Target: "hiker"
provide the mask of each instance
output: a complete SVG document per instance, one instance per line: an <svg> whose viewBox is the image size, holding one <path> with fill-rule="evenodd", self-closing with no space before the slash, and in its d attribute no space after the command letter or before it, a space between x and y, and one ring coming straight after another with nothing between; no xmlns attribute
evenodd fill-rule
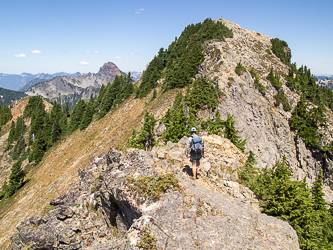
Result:
<svg viewBox="0 0 333 250"><path fill-rule="evenodd" d="M200 165L200 159L205 156L204 155L204 144L202 138L195 133L197 132L195 127L191 127L191 135L188 140L185 151L186 158L188 158L188 154L190 149L190 161L192 164L192 168L193 178L197 180L196 172Z"/></svg>

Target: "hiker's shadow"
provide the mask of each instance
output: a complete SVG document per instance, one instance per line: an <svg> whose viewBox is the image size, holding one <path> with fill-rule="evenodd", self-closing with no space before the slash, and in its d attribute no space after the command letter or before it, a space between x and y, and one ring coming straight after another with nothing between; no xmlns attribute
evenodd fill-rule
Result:
<svg viewBox="0 0 333 250"><path fill-rule="evenodd" d="M185 165L182 171L185 173L189 176L193 176L192 169L189 165Z"/></svg>

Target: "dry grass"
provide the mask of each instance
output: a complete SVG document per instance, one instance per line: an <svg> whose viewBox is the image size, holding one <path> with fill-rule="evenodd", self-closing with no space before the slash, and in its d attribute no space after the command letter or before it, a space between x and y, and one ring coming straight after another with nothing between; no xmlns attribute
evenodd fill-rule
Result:
<svg viewBox="0 0 333 250"><path fill-rule="evenodd" d="M29 172L27 178L31 179L12 199L0 205L0 219L1 223L0 232L0 249L8 249L10 242L10 238L16 231L16 226L22 221L41 211L52 199L68 192L68 191L78 179L77 170L80 168L86 168L94 157L103 152L107 153L111 146L120 145L125 144L132 133L133 128L138 130L141 126L140 122L144 116L145 110L149 111L152 109L161 116L171 106L175 96L175 91L173 91L159 96L144 109L145 103L149 97L140 100L132 98L111 112L102 119L94 122L84 131L77 131L64 139L48 151L41 162Z"/></svg>

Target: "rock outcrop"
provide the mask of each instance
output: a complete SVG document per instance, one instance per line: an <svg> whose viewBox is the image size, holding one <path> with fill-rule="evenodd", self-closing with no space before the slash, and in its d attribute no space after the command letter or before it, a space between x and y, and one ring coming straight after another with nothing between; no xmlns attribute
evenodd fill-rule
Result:
<svg viewBox="0 0 333 250"><path fill-rule="evenodd" d="M285 82L284 78L288 73L288 66L284 63L269 50L271 46L270 37L256 32L247 30L232 22L225 20L220 20L233 31L234 37L221 42L209 41L204 44L205 61L199 66L197 77L206 75L218 82L224 96L218 107L222 119L227 119L228 113L233 115L236 129L241 137L247 140L246 151L252 150L256 155L260 167L270 167L283 156L287 156L287 161L294 175L294 179L301 180L306 177L310 188L320 170L324 169L324 179L326 199L329 203L333 201L332 162L328 159L324 159L323 153L317 150L308 150L301 138L297 138L294 132L290 130L288 122L292 112L286 112L280 107L275 107L274 95L278 92L266 78L272 67L280 77L281 81ZM283 89L291 106L295 107L300 97L297 93L293 92L284 84ZM248 71L254 68L260 79L260 83L265 86L266 94L263 96L254 85L254 80ZM329 126L326 131L321 131L325 136L324 141L329 142L333 141L332 134L333 128ZM236 66L240 61L247 71L238 76L235 72ZM204 118L211 118L215 115L207 112L200 115ZM327 116L332 117L332 112L327 111Z"/></svg>
<svg viewBox="0 0 333 250"><path fill-rule="evenodd" d="M53 200L43 211L20 224L16 235L11 238L14 243L11 249L20 249L28 246L32 249L138 249L138 243L142 242L144 232L152 237L150 243L156 245L157 249L295 249L299 249L296 232L287 223L272 217L262 214L255 208L242 200L206 186L202 176L197 182L189 178L180 155L183 149L184 138L179 144L169 144L163 148L155 148L153 153L132 149L122 152L113 148L106 154L102 154L91 162L86 170L79 170L80 180L67 194ZM181 188L171 187L158 199L154 199L141 195L131 189L131 183L125 180L129 177L157 176L166 172L178 179ZM224 139L210 136L203 139L210 145L220 145L224 150L220 151L215 147L206 155L240 154L228 144L224 144ZM236 159L233 166L237 165L244 158L241 154ZM201 176L207 173L210 169L201 172ZM211 165L214 171L215 158Z"/></svg>

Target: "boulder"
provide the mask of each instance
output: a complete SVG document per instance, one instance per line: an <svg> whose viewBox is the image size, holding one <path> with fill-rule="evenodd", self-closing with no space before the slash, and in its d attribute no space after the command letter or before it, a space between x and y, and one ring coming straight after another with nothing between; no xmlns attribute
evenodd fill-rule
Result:
<svg viewBox="0 0 333 250"><path fill-rule="evenodd" d="M168 157L170 160L171 164L181 167L182 165L183 160L183 156L184 154L182 149L177 147L173 147L168 153Z"/></svg>

